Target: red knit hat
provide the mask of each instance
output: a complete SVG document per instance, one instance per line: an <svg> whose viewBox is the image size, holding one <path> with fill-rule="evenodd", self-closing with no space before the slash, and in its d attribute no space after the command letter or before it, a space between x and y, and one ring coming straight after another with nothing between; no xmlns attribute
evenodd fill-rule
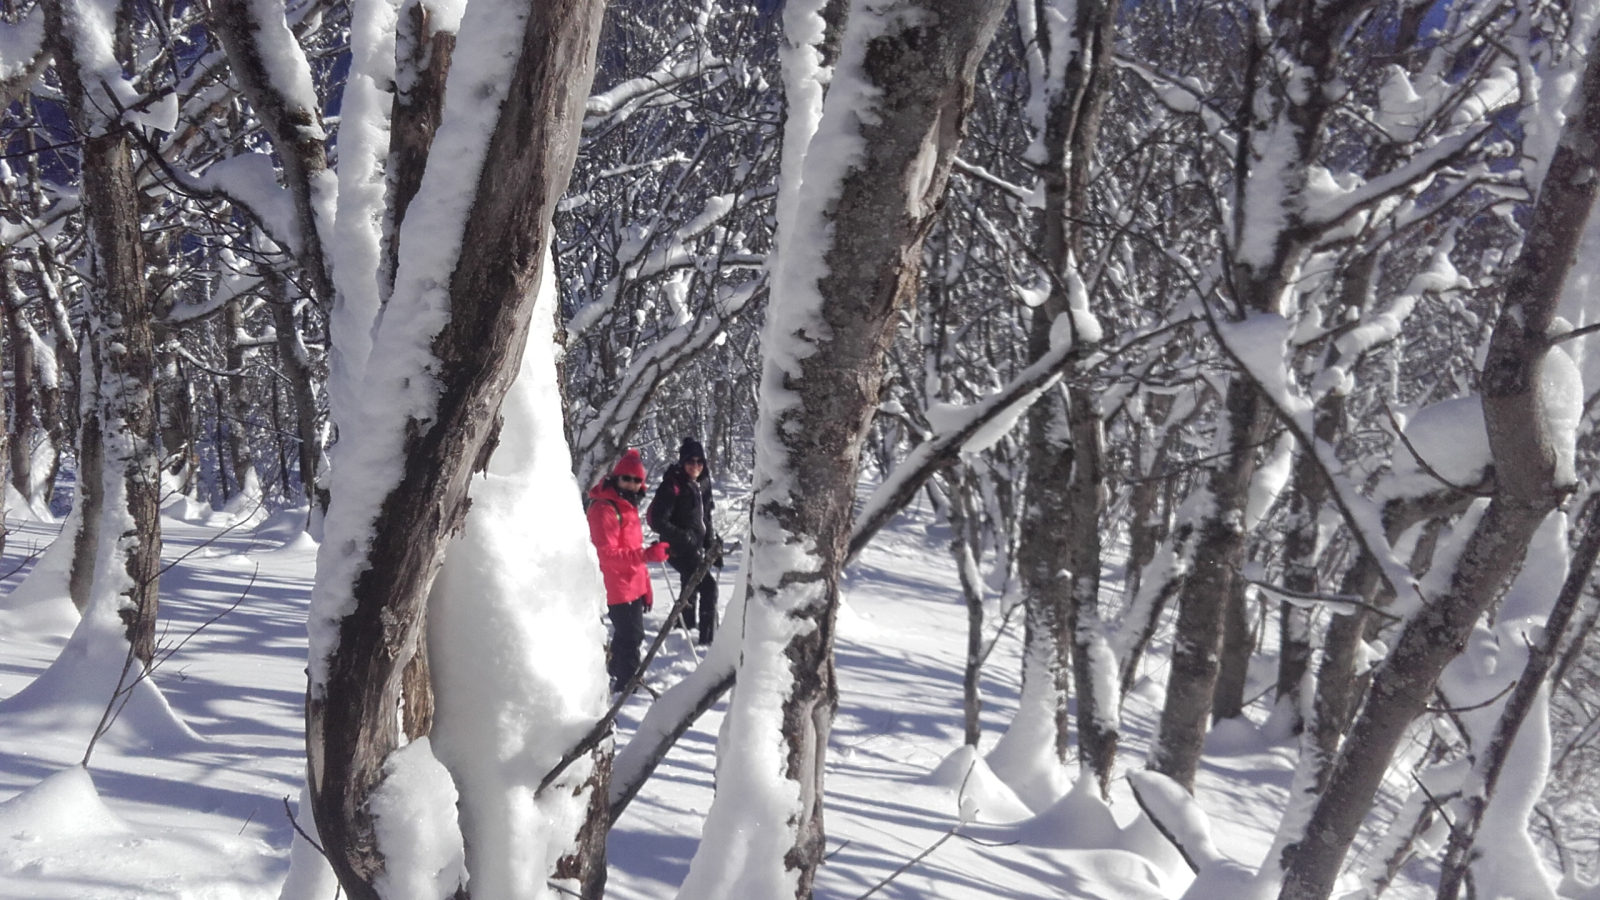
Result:
<svg viewBox="0 0 1600 900"><path fill-rule="evenodd" d="M636 477L642 481L646 479L647 474L638 450L630 447L614 467L611 475Z"/></svg>

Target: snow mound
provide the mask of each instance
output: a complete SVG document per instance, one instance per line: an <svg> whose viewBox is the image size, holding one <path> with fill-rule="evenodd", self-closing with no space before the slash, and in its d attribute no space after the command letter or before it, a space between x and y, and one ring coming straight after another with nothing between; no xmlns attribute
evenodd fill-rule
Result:
<svg viewBox="0 0 1600 900"><path fill-rule="evenodd" d="M151 679L137 677L137 663L132 663L124 677L128 646L115 611L102 609L97 615L92 604L90 614L81 620L55 661L41 674L15 694L0 701L0 740L23 740L27 736L53 732L70 741L87 743L99 726L115 691L122 690L125 698L103 742L126 748L178 753L200 747L206 742L175 715L166 698Z"/></svg>
<svg viewBox="0 0 1600 900"><path fill-rule="evenodd" d="M837 633L852 640L867 642L880 635L881 630L870 618L861 613L849 602L847 597L841 597L836 618Z"/></svg>
<svg viewBox="0 0 1600 900"><path fill-rule="evenodd" d="M50 523L58 520L52 515L45 500L41 497L30 501L13 486L8 481L4 487L5 503L5 515L9 518L27 521Z"/></svg>
<svg viewBox="0 0 1600 900"><path fill-rule="evenodd" d="M1262 900L1259 889L1260 885L1253 870L1232 860L1218 859L1202 866L1195 879L1182 896L1182 900L1220 900L1224 898L1231 900Z"/></svg>
<svg viewBox="0 0 1600 900"><path fill-rule="evenodd" d="M1221 720L1212 725L1205 739L1205 755L1232 756L1258 752L1267 749L1273 742L1254 723L1242 716Z"/></svg>
<svg viewBox="0 0 1600 900"><path fill-rule="evenodd" d="M282 549L305 545L309 538L306 529L310 511L306 505L278 510L264 517L254 531L255 538L278 543ZM315 547L315 541L310 541L309 546Z"/></svg>
<svg viewBox="0 0 1600 900"><path fill-rule="evenodd" d="M1071 789L1052 805L1034 817L1009 827L1003 839L1029 846L1058 849L1089 850L1122 849L1121 833L1109 807L1100 797L1093 777L1080 775Z"/></svg>
<svg viewBox="0 0 1600 900"><path fill-rule="evenodd" d="M180 494L161 508L162 515L188 524L204 524L213 511L209 505L191 496Z"/></svg>
<svg viewBox="0 0 1600 900"><path fill-rule="evenodd" d="M128 833L132 830L104 804L94 786L90 774L81 767L73 766L48 777L35 786L0 804L0 839L29 843L73 837L87 837Z"/></svg>
<svg viewBox="0 0 1600 900"><path fill-rule="evenodd" d="M1226 859L1216 846L1211 835L1211 824L1204 811L1190 794L1171 778L1149 770L1129 771L1128 777L1140 806L1148 817L1183 848L1190 860L1204 871L1209 865ZM1226 893L1215 896L1232 896Z"/></svg>
<svg viewBox="0 0 1600 900"><path fill-rule="evenodd" d="M264 900L275 895L273 872L279 867L279 853L260 841L213 831L170 829L142 832L115 814L101 799L87 770L74 766L55 774L0 805L0 898L31 898L35 900L166 900Z"/></svg>
<svg viewBox="0 0 1600 900"><path fill-rule="evenodd" d="M368 800L378 841L387 865L376 881L381 896L397 898L443 897L452 895L466 880L461 833L456 818L457 791L446 768L434 757L428 737L422 737L392 753L384 763L384 778Z"/></svg>
<svg viewBox="0 0 1600 900"><path fill-rule="evenodd" d="M1067 850L1053 857L1059 865L1063 890L1060 896L1093 900L1164 900L1170 895L1164 890L1161 875L1148 860L1133 853L1117 850Z"/></svg>
<svg viewBox="0 0 1600 900"><path fill-rule="evenodd" d="M1011 788L998 778L972 745L964 745L948 755L931 773L923 779L925 783L947 789L956 795L959 809L959 817L962 822L1009 823L1029 818L1033 813Z"/></svg>
<svg viewBox="0 0 1600 900"><path fill-rule="evenodd" d="M1015 791L1016 795L1035 813L1043 812L1065 793L1069 786L1067 772L1055 755L1053 710L1048 708L1049 696L1029 696L1025 694L1022 704L1008 729L987 755L987 763L994 773Z"/></svg>
<svg viewBox="0 0 1600 900"><path fill-rule="evenodd" d="M70 635L78 623L80 617L69 596L69 579L73 548L72 531L67 531L68 538L54 540L40 554L32 569L10 594L0 598L0 634L9 637L23 634L64 638Z"/></svg>

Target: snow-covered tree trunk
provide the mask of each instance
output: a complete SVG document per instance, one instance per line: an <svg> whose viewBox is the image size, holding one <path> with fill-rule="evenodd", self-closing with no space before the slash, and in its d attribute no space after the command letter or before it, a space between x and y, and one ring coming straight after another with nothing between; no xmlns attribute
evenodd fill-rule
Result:
<svg viewBox="0 0 1600 900"><path fill-rule="evenodd" d="M1505 302L1491 339L1481 381L1483 410L1495 472L1495 487L1486 509L1470 533L1444 593L1410 618L1375 676L1365 705L1353 725L1301 841L1284 850L1283 900L1323 900L1330 895L1344 857L1371 804L1389 762L1412 721L1422 712L1443 670L1465 644L1468 634L1520 565L1531 537L1574 484L1573 445L1582 389L1569 399L1560 389L1572 365L1549 333L1565 279L1575 262L1580 241L1600 188L1592 174L1600 165L1600 54L1591 46L1578 104L1572 109L1536 201L1526 240L1507 281Z"/></svg>
<svg viewBox="0 0 1600 900"><path fill-rule="evenodd" d="M951 535L949 548L957 573L967 617L966 655L963 670L963 742L976 750L981 740L981 672L984 659L984 581L978 564L982 548L981 521L974 507L973 497L975 476L969 467L960 463L952 465L928 483L928 493L937 513L943 514L949 524Z"/></svg>
<svg viewBox="0 0 1600 900"><path fill-rule="evenodd" d="M1442 864L1437 900L1456 900L1477 856L1473 848L1514 748L1529 716L1549 702L1546 693L1551 686L1547 678L1557 657L1557 651L1575 616L1600 553L1600 496L1590 495L1582 521L1582 536L1574 553L1570 569L1546 621L1539 625L1538 636L1528 648L1528 659L1507 700L1489 742L1475 761L1476 778L1470 784L1465 800L1466 814L1456 819ZM1535 728L1548 729L1548 722L1534 722ZM1518 798L1520 802L1531 802L1534 797Z"/></svg>
<svg viewBox="0 0 1600 900"><path fill-rule="evenodd" d="M978 565L978 554L981 549L972 503L972 475L963 467L958 467L943 480L947 486L948 504L947 515L951 531L951 553L956 564L968 621L965 664L963 674L963 721L964 743L976 749L981 739L981 717L982 703L980 674L984 657L984 597L983 582Z"/></svg>
<svg viewBox="0 0 1600 900"><path fill-rule="evenodd" d="M472 49L472 65L455 65L421 185L404 220L396 282L368 356L359 327L334 332L355 349L345 360L367 360L358 402L335 406L342 434L313 598L308 723L309 782L319 833L342 886L355 898L452 895L462 888L460 865L414 848L448 848L450 839L418 836L417 828L453 830L455 788L421 739L400 750L405 673L416 655L429 596L451 540L464 525L472 476L489 465L501 426L499 410L521 362L550 239L550 216L570 173L598 35L600 4L589 0L473 3L465 12L457 41ZM567 868L584 869L603 848L604 829L586 825L605 811L585 790L563 795L579 808L552 837L585 859ZM352 284L378 279L380 259L357 246L350 260ZM545 896L547 872L527 872L524 896ZM475 809L462 807L469 829Z"/></svg>
<svg viewBox="0 0 1600 900"><path fill-rule="evenodd" d="M326 233L331 227L337 186L329 165L324 131L308 62L286 20L283 0L208 0L208 23L225 48L232 74L272 140L295 211L295 258L307 276L313 296L327 309L334 302L334 286L324 247Z"/></svg>
<svg viewBox="0 0 1600 900"><path fill-rule="evenodd" d="M1319 515L1329 495L1326 478L1309 447L1299 449L1295 457L1288 501L1289 516L1284 528L1284 587L1292 592L1309 594L1318 592ZM1283 601L1280 605L1280 654L1275 691L1280 710L1291 718L1295 728L1299 727L1300 687L1313 659L1312 611ZM1319 440L1331 440L1337 429L1343 398L1332 395L1319 409L1316 423Z"/></svg>
<svg viewBox="0 0 1600 900"><path fill-rule="evenodd" d="M12 436L13 431L21 432L21 421L15 418L15 409L8 428L5 399L0 395L0 465L6 465L15 477L14 459L15 449L19 441ZM0 551L4 550L5 542L8 531L4 523L5 512L4 485L9 479L0 476ZM0 299L0 327L0 331L9 332L8 325L11 317L2 296ZM9 272L10 268L9 252L0 252L0 267Z"/></svg>
<svg viewBox="0 0 1600 900"><path fill-rule="evenodd" d="M260 485L251 451L248 432L250 406L244 371L248 350L244 322L243 301L235 297L224 306L225 387L227 428L226 453L238 495L248 503L250 498L259 496ZM238 506L242 511L248 507Z"/></svg>
<svg viewBox="0 0 1600 900"><path fill-rule="evenodd" d="M399 236L408 209L421 186L434 136L438 130L456 38L453 25L444 29L428 3L412 0L403 4L397 24L396 88L390 115L391 194L390 221L379 278L379 290L387 297L398 267L401 250Z"/></svg>
<svg viewBox="0 0 1600 900"><path fill-rule="evenodd" d="M116 5L89 0L54 0L46 5L47 31L54 41L57 70L78 130L83 134L82 177L96 283L91 291L90 327L98 387L99 449L103 455L96 542L99 546L93 578L118 594L117 607L136 658L147 666L153 658L161 539L158 517L159 481L153 418L153 352L150 302L146 289L132 142L115 115L124 69L113 48L112 22L118 17Z"/></svg>
<svg viewBox="0 0 1600 900"><path fill-rule="evenodd" d="M159 416L158 427L163 453L162 465L165 490L181 496L192 496L196 491L199 465L196 426L194 380L185 376L185 365L177 354L167 348L158 352L159 377L157 381ZM157 346L167 343L165 336L158 336Z"/></svg>
<svg viewBox="0 0 1600 900"><path fill-rule="evenodd" d="M568 475L572 458L565 441L553 354L556 306L555 277L547 268L520 372L505 399L499 444L482 479L476 482L462 533L453 543L429 601L428 641L434 698L432 748L456 781L469 890L483 898L554 898L547 881L564 893L599 899L605 886L611 747L603 741L541 791L541 780L605 713L607 677L598 651L606 638L597 612L605 592L593 564L579 491Z"/></svg>
<svg viewBox="0 0 1600 900"><path fill-rule="evenodd" d="M1212 467L1201 490L1208 492L1211 507L1197 525L1191 569L1178 594L1178 613L1171 666L1156 746L1152 749L1150 767L1191 790L1213 706L1212 698L1218 675L1225 613L1245 558L1243 517L1255 468L1256 448L1261 444L1270 424L1270 412L1255 386L1242 377L1231 381L1224 400L1221 447L1225 448L1222 459Z"/></svg>
<svg viewBox="0 0 1600 900"><path fill-rule="evenodd" d="M1056 764L1065 762L1070 742L1067 696L1076 685L1080 760L1107 790L1117 747L1116 696L1101 696L1116 676L1097 677L1096 672L1114 668L1099 619L1100 515L1103 505L1104 436L1100 413L1086 387L1050 390L1028 414L1026 482L1018 559L1025 604L1024 700L1013 726L989 760L998 773L1033 802L1053 801L1051 750ZM1088 207L1090 169L1111 76L1113 8L1097 0L1071 3L1040 3L1031 18L1037 48L1033 89L1044 112L1040 127L1044 213L1041 254L1048 269L1049 296L1034 313L1029 340L1029 359L1040 360L1066 339L1078 356L1087 356L1101 339L1077 265L1086 252L1081 221ZM1037 746L1048 734L1052 747Z"/></svg>
<svg viewBox="0 0 1600 900"><path fill-rule="evenodd" d="M289 299L287 286L281 274L269 269L262 276L268 287L280 365L289 386L294 409L298 454L298 469L303 495L313 508L325 510L327 505L326 490L318 485L324 452L318 420L319 415L316 397L316 380L300 326L300 317L293 302Z"/></svg>
<svg viewBox="0 0 1600 900"><path fill-rule="evenodd" d="M66 448L76 435L79 412L79 381L75 378L62 378L59 374L77 365L79 353L78 341L71 325L53 248L44 242L29 255L30 268L42 293L44 311L49 320L55 354L54 369L59 375L54 395L48 390L43 398L47 414L45 426L51 433L58 448Z"/></svg>
<svg viewBox="0 0 1600 900"><path fill-rule="evenodd" d="M1247 585L1242 576L1233 579L1222 610L1223 624L1217 676L1211 703L1211 718L1215 721L1241 716L1244 706L1250 660L1254 653L1256 642L1251 620ZM1248 544L1243 557L1248 564L1252 548Z"/></svg>
<svg viewBox="0 0 1600 900"><path fill-rule="evenodd" d="M718 755L718 790L681 895L687 898L808 897L824 853L823 770L836 699L832 654L840 572L847 558L860 456L879 395L885 353L901 310L917 293L922 242L936 218L973 95L975 70L1005 7L1004 1L852 4L840 58L810 142L786 139L785 153L805 153L798 189L779 190L779 255L763 338L763 369L742 657ZM807 130L817 107L796 95L819 90L816 44L824 33L820 3L792 4L784 12L793 47L807 61L789 68L789 129ZM784 179L800 177L797 158L784 159Z"/></svg>
<svg viewBox="0 0 1600 900"><path fill-rule="evenodd" d="M37 364L34 343L14 271L15 263L9 251L0 255L0 298L10 350L13 391L11 414L13 425L10 438L10 479L20 496L30 505L48 501L49 485L41 485L34 471L35 418L37 403L36 378Z"/></svg>
<svg viewBox="0 0 1600 900"><path fill-rule="evenodd" d="M80 364L80 397L92 407L81 411L73 509L63 528L62 539L73 540L73 552L68 579L69 595L80 614L88 608L95 572L95 563L103 508L104 453L101 437L101 419L98 409L98 379L94 372L92 346L85 346Z"/></svg>
<svg viewBox="0 0 1600 900"><path fill-rule="evenodd" d="M1320 88L1334 81L1347 31L1375 0L1348 0L1330 4L1295 2L1249 12L1249 36L1242 71L1244 89L1236 125L1229 268L1234 317L1293 312L1296 269L1318 232L1304 225L1305 205L1302 196L1311 166L1327 138L1325 125L1335 106L1335 93ZM1167 693L1149 766L1191 789L1213 708L1227 603L1237 599L1246 546L1245 515L1260 448L1276 414L1255 380L1242 371L1229 380L1218 428L1217 457L1206 476L1207 507L1197 524L1193 567L1180 592L1177 629Z"/></svg>

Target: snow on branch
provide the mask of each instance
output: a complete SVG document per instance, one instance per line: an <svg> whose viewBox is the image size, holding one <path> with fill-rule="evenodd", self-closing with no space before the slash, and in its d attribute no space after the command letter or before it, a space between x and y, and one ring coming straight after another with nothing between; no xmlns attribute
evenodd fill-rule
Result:
<svg viewBox="0 0 1600 900"><path fill-rule="evenodd" d="M934 434L915 447L868 498L857 517L850 541L847 557L853 559L885 524L905 506L933 473L964 455L987 448L1008 432L1033 403L1075 366L1087 370L1117 357L1131 349L1187 326L1191 320L1183 319L1139 334L1118 348L1086 358L1074 342L1062 342L1023 371L1009 383L963 410L946 410Z"/></svg>
<svg viewBox="0 0 1600 900"><path fill-rule="evenodd" d="M48 55L44 47L44 6L40 3L16 23L0 21L0 108L9 108L14 99L26 91L36 77L43 71Z"/></svg>
<svg viewBox="0 0 1600 900"><path fill-rule="evenodd" d="M1325 607L1337 614L1348 615L1364 610L1385 619L1396 620L1400 617L1363 600L1359 595L1333 593L1296 591L1259 580L1247 579L1249 585L1271 600L1287 603L1298 608L1309 609Z"/></svg>
<svg viewBox="0 0 1600 900"><path fill-rule="evenodd" d="M723 221L732 213L748 204L770 195L770 191L758 191L722 194L708 198L700 213L671 233L663 245L649 250L650 234L630 241L618 252L619 261L618 272L607 284L598 297L573 315L566 326L568 342L575 341L597 325L614 306L627 285L666 273L675 269L699 268L703 256L690 248L688 242L704 234Z"/></svg>
<svg viewBox="0 0 1600 900"><path fill-rule="evenodd" d="M1317 232L1332 227L1387 198L1408 190L1430 178L1476 144L1493 126L1486 122L1475 127L1442 139L1421 151L1400 166L1346 191L1341 191L1327 179L1332 189L1317 196L1319 192L1308 190L1304 226Z"/></svg>
<svg viewBox="0 0 1600 900"><path fill-rule="evenodd" d="M957 157L952 163L955 170L976 180L993 186L1022 203L1027 208L1042 208L1043 200L1042 194L1035 188L1028 188L1012 183L993 173L984 167Z"/></svg>
<svg viewBox="0 0 1600 900"><path fill-rule="evenodd" d="M623 82L603 92L591 96L587 102L584 130L592 130L619 116L624 119L648 98L694 78L726 67L728 63L703 48L697 56L672 64L666 63L649 73Z"/></svg>
<svg viewBox="0 0 1600 900"><path fill-rule="evenodd" d="M766 291L763 281L752 279L730 292L724 300L719 315L693 317L650 344L631 360L615 393L583 428L575 446L580 484L588 484L596 480L600 467L608 465L620 446L620 436L631 433L647 402L658 385L696 354L713 344L725 330L729 322Z"/></svg>
<svg viewBox="0 0 1600 900"><path fill-rule="evenodd" d="M1207 304L1206 317L1225 352L1271 403L1279 418L1316 462L1330 486L1332 499L1360 545L1377 564L1380 576L1405 608L1421 609L1424 604L1417 585L1405 563L1398 558L1384 533L1379 505L1360 493L1347 476L1333 446L1315 436L1312 401L1297 385L1287 366L1287 352L1292 324L1277 313L1261 313L1236 323L1222 323Z"/></svg>

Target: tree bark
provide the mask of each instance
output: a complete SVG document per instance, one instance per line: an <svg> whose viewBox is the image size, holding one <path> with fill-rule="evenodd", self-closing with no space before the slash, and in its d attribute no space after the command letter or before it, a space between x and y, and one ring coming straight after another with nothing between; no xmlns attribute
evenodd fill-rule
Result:
<svg viewBox="0 0 1600 900"><path fill-rule="evenodd" d="M135 657L146 667L153 660L161 542L158 514L159 484L153 416L153 350L150 301L146 289L132 142L119 123L105 116L111 104L104 85L87 85L77 55L83 11L70 0L52 0L46 4L46 33L53 39L57 71L75 123L83 135L82 168L84 207L89 230L94 286L91 290L90 323L98 387L99 447L103 460L99 542L117 541L116 551L107 557L121 562L122 573L94 573L96 584L103 577L118 585L119 607Z"/></svg>
<svg viewBox="0 0 1600 900"><path fill-rule="evenodd" d="M0 390L0 466L12 461L18 440L12 434L22 431L21 421L12 416L12 423L6 423L6 404L3 390ZM9 331L10 311L10 288L11 272L9 248L0 248L0 267L4 272L4 284L0 284L0 288L4 288L4 296L0 296L0 318L7 320L0 324L0 330ZM0 489L0 552L3 552L8 531L4 521L5 507L4 491ZM0 479L0 485L5 481ZM15 475L14 468L11 475Z"/></svg>
<svg viewBox="0 0 1600 900"><path fill-rule="evenodd" d="M37 429L35 422L37 404L35 384L37 363L31 329L26 322L26 311L21 302L23 298L17 282L10 253L0 254L0 277L4 283L2 289L6 330L11 352L11 369L13 377L12 430L10 441L10 468L11 482L21 496L30 504L42 500L48 503L48 496L42 498L35 496L36 480L32 466L33 446Z"/></svg>
<svg viewBox="0 0 1600 900"><path fill-rule="evenodd" d="M971 487L965 472L958 469L948 475L948 519L951 530L951 551L956 563L968 622L965 663L963 677L963 711L964 743L976 749L981 739L981 720L982 700L980 688L981 667L983 662L983 626L984 622L983 593L975 550L974 529L972 524Z"/></svg>
<svg viewBox="0 0 1600 900"><path fill-rule="evenodd" d="M1235 124L1238 147L1233 174L1233 258L1229 259L1234 311L1239 316L1279 312L1293 290L1294 269L1315 236L1305 230L1297 212L1280 213L1294 205L1274 205L1259 217L1248 214L1259 179L1266 179L1273 189L1297 193L1326 138L1325 124L1335 100L1324 90L1292 94L1276 68L1289 60L1303 68L1309 83L1326 84L1335 78L1346 29L1372 4L1372 0L1319 4L1294 0L1275 8L1251 12L1251 36L1243 66L1244 89ZM1199 525L1194 570L1180 593L1178 631L1167 698L1162 711L1159 744L1152 754L1151 767L1191 789L1198 766L1217 676L1225 599L1233 596L1244 555L1243 517L1256 464L1256 451L1276 414L1253 380L1241 372L1230 381L1224 402L1226 421L1219 444L1222 454L1208 477L1211 505ZM1257 144L1285 131L1294 138L1286 159L1283 147L1273 149ZM1250 255L1243 250L1252 231Z"/></svg>
<svg viewBox="0 0 1600 900"><path fill-rule="evenodd" d="M236 298L224 306L225 356L226 375L224 379L226 394L225 416L227 420L226 447L229 468L233 474L235 486L240 495L244 495L250 486L255 468L247 430L250 412L250 407L243 370L247 356L244 328L243 302Z"/></svg>
<svg viewBox="0 0 1600 900"><path fill-rule="evenodd" d="M305 102L308 98L294 96L294 90L273 78L286 67L305 66L305 58L290 61L270 45L285 41L297 45L283 18L283 3L255 3L250 0L208 0L208 22L226 50L231 71L272 140L295 211L295 225L299 244L294 256L308 277L314 297L327 310L334 302L334 287L323 245L326 214L319 207L331 205L333 184L319 109ZM309 66L303 70L309 87ZM262 31L272 28L273 34L264 37ZM272 21L261 21L263 15L274 17Z"/></svg>
<svg viewBox="0 0 1600 900"><path fill-rule="evenodd" d="M73 541L73 557L68 580L69 594L75 607L82 613L87 609L91 598L103 504L104 463L99 412L91 408L81 416L75 490L74 507L70 521L75 527L70 536ZM85 378L80 384L91 400L97 403L98 389L91 362L86 360L82 368Z"/></svg>
<svg viewBox="0 0 1600 900"><path fill-rule="evenodd" d="M1055 698L1056 756L1064 763L1070 743L1067 697L1074 681L1078 691L1079 757L1099 778L1102 794L1108 789L1118 738L1114 714L1119 698L1098 696L1092 670L1102 632L1098 611L1104 442L1101 416L1087 387L1052 391L1029 412L1027 431L1027 478L1023 501L1024 523L1018 556L1027 620L1024 640L1042 643L1025 655L1024 678L1047 678ZM1046 12L1038 17L1036 38L1047 66L1059 55L1063 70L1042 72L1046 106L1043 140L1045 148L1042 252L1052 287L1045 302L1034 314L1029 341L1029 359L1038 360L1050 351L1052 327L1060 315L1070 315L1072 284L1080 278L1075 267L1086 251L1081 222L1088 203L1089 171L1110 81L1114 9L1100 0L1088 0L1069 6L1073 16L1068 35L1056 35ZM1075 354L1088 355L1099 338L1081 333L1075 321L1072 336ZM1072 46L1058 55L1050 46L1060 36ZM1052 524L1064 516L1065 528Z"/></svg>
<svg viewBox="0 0 1600 900"><path fill-rule="evenodd" d="M1212 508L1198 525L1192 568L1179 593L1179 606L1169 683L1159 725L1159 740L1151 756L1150 767L1192 790L1212 708L1212 697L1219 669L1225 605L1234 590L1244 555L1243 515L1256 465L1256 451L1271 424L1266 402L1250 380L1236 377L1229 385L1225 399L1226 455L1210 472L1205 490L1210 491Z"/></svg>
<svg viewBox="0 0 1600 900"><path fill-rule="evenodd" d="M1318 519L1328 495L1328 484L1310 448L1298 448L1290 488L1289 515L1284 542L1284 587L1291 591L1307 594L1318 591ZM1288 707L1297 731L1300 725L1299 708L1300 686L1313 658L1311 611L1283 602L1280 606L1280 655L1275 692L1279 705ZM1331 396L1318 411L1317 430L1318 439L1331 440L1337 430L1336 420L1326 406L1343 402Z"/></svg>
<svg viewBox="0 0 1600 900"><path fill-rule="evenodd" d="M365 562L348 587L355 608L339 622L337 644L326 661L325 680L308 700L309 779L318 828L330 861L345 890L359 900L377 900L375 881L385 867L366 802L382 778L383 762L400 745L398 716L406 667L414 656L425 604L448 542L465 516L470 475L487 459L498 427L498 410L517 371L528 332L536 287L550 240L550 216L570 173L592 70L601 6L596 0L555 0L530 6L520 50L479 176L461 240L462 252L448 283L449 319L431 343L432 373L438 384L437 405L429 421L410 420L403 446L404 473L381 500L372 542L360 552ZM582 849L604 853L597 839Z"/></svg>
<svg viewBox="0 0 1600 900"><path fill-rule="evenodd" d="M814 257L799 242L780 246L765 342L751 555L753 572L746 599L745 646L725 736L729 746L778 742L778 772L753 759L719 758L719 781L751 777L783 785L767 812L752 818L750 798L719 791L708 817L707 831L718 821L760 822L739 872L692 866L683 896L810 896L815 873L824 856L823 769L837 696L832 653L840 574L847 558L860 456L878 399L885 355L899 312L917 296L922 242L938 215L973 95L975 70L1005 7L1003 0L935 0L918 5L925 14L881 17L865 6L853 8L830 97L840 96L843 79L872 95L869 114L838 103L827 107L818 134L839 133L865 149L843 172L811 157L790 227L815 236ZM727 848L701 846L700 854L725 854ZM778 735L761 726L775 719L782 723Z"/></svg>
<svg viewBox="0 0 1600 900"><path fill-rule="evenodd" d="M1243 576L1231 579L1230 592L1225 599L1222 612L1223 622L1216 685L1212 695L1211 716L1213 722L1241 716L1244 710L1250 660L1254 654L1256 643L1251 621L1249 601ZM1243 555L1248 559L1248 551Z"/></svg>
<svg viewBox="0 0 1600 900"><path fill-rule="evenodd" d="M303 495L314 509L327 510L327 489L318 484L324 452L318 423L319 415L316 399L314 374L307 349L302 339L298 315L287 295L287 286L279 273L269 269L263 274L272 298L270 303L281 365L289 386L295 414L295 430L297 437L299 478Z"/></svg>

